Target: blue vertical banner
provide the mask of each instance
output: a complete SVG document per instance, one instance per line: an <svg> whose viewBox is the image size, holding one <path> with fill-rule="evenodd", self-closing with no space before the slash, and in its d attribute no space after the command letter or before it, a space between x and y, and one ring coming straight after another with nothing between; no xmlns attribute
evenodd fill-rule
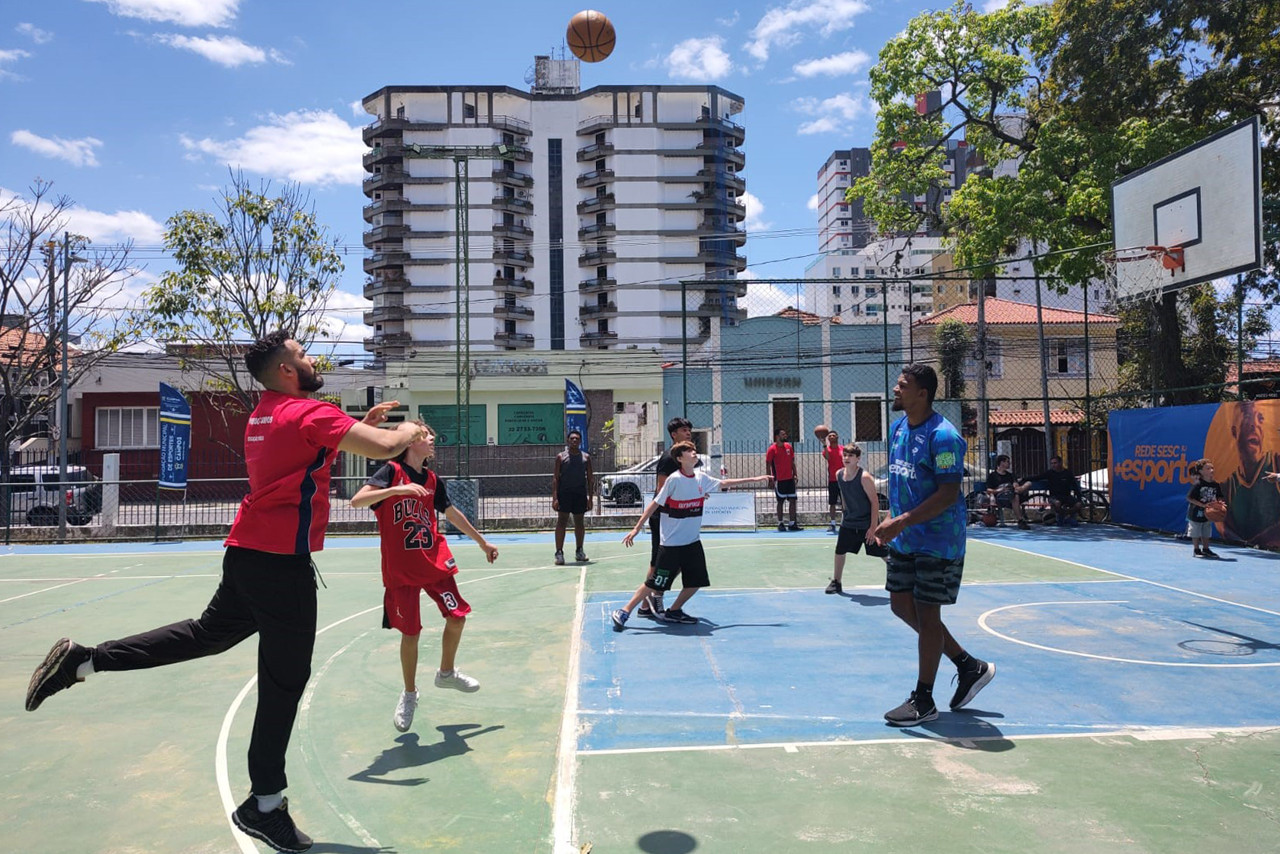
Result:
<svg viewBox="0 0 1280 854"><path fill-rule="evenodd" d="M179 390L161 382L160 387L160 462L159 489L186 490L191 428L191 410L188 402Z"/></svg>
<svg viewBox="0 0 1280 854"><path fill-rule="evenodd" d="M564 409L565 413L565 431L566 439L569 432L576 430L582 435L581 451L589 451L589 443L587 427L587 409L585 397L581 389L574 383L566 377L565 382Z"/></svg>

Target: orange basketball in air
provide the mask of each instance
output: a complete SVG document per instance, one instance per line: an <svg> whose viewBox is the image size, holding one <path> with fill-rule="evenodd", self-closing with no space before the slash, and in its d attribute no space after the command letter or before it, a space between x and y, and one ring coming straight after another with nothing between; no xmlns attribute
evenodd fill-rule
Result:
<svg viewBox="0 0 1280 854"><path fill-rule="evenodd" d="M603 13L593 10L584 10L574 15L568 26L566 36L568 47L575 56L586 62L600 62L610 55L616 43L616 35L612 23Z"/></svg>

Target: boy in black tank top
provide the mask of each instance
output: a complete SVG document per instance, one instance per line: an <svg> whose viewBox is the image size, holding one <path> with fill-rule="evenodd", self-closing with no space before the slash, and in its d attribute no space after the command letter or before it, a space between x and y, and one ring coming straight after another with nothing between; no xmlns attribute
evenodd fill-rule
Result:
<svg viewBox="0 0 1280 854"><path fill-rule="evenodd" d="M833 577L825 591L828 595L842 593L842 576L847 552L857 553L865 543L867 555L883 557L888 553L885 548L873 542L879 520L879 502L872 476L860 468L861 449L856 443L849 443L841 449L844 466L836 475L836 484L839 489L843 511L835 551Z"/></svg>

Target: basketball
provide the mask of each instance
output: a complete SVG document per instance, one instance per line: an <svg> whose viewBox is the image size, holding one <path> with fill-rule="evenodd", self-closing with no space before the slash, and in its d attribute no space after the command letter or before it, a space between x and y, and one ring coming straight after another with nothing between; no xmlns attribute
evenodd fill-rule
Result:
<svg viewBox="0 0 1280 854"><path fill-rule="evenodd" d="M1219 524L1225 522L1227 515L1227 505L1222 500L1216 500L1207 504L1205 508L1205 515L1208 521Z"/></svg>
<svg viewBox="0 0 1280 854"><path fill-rule="evenodd" d="M573 16L567 28L566 39L570 51L582 61L594 63L602 61L610 55L616 43L616 36L614 28L607 16L595 10L583 10Z"/></svg>
<svg viewBox="0 0 1280 854"><path fill-rule="evenodd" d="M991 512L987 512L982 515L981 520L982 524L986 527L993 527L997 525L998 519L995 513Z"/></svg>
<svg viewBox="0 0 1280 854"><path fill-rule="evenodd" d="M826 437L831 431L825 424L818 424L813 429L813 433L816 439L820 442L824 441Z"/></svg>

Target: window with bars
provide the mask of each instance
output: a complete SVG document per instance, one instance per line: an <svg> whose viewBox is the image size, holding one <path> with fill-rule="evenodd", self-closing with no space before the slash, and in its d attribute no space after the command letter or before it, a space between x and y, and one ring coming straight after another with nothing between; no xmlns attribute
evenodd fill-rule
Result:
<svg viewBox="0 0 1280 854"><path fill-rule="evenodd" d="M159 407L104 407L96 410L95 444L98 449L135 449L159 447Z"/></svg>

